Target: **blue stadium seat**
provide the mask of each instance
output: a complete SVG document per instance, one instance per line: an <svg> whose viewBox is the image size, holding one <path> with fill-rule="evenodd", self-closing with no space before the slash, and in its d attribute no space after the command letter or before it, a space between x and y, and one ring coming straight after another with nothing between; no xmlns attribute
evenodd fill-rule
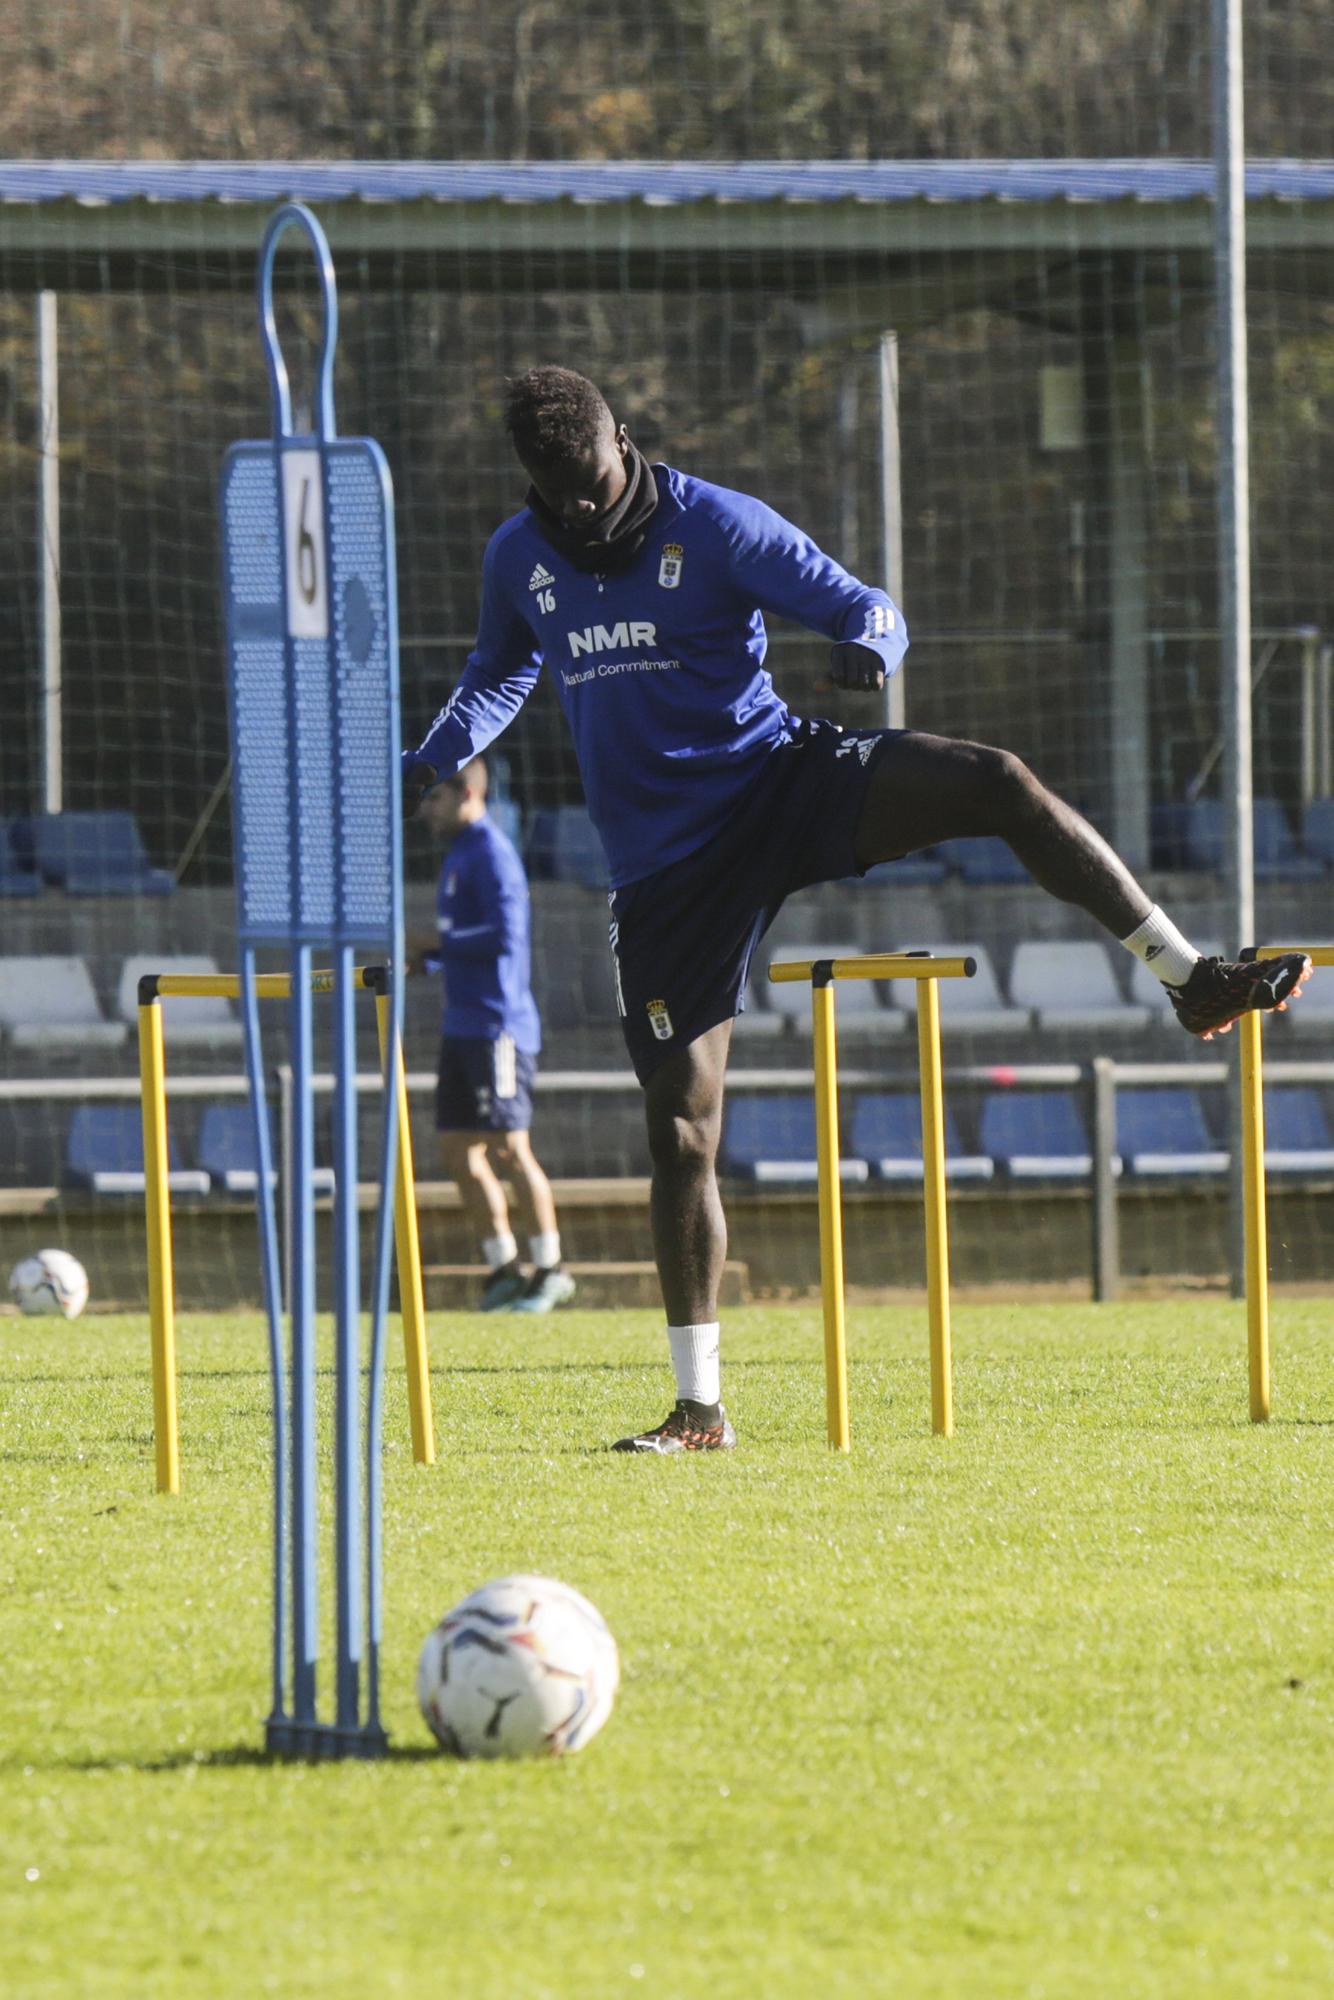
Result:
<svg viewBox="0 0 1334 2000"><path fill-rule="evenodd" d="M19 859L34 866L43 878L73 895L167 895L175 888L171 873L151 866L133 815L123 812L70 812L20 819L13 823L12 840Z"/></svg>
<svg viewBox="0 0 1334 2000"><path fill-rule="evenodd" d="M1153 856L1156 865L1219 874L1224 873L1227 824L1222 803L1211 798L1154 807L1151 817ZM1256 879L1311 880L1324 875L1324 863L1299 850L1281 803L1274 797L1258 797L1253 801Z"/></svg>
<svg viewBox="0 0 1334 2000"><path fill-rule="evenodd" d="M864 1159L878 1179L889 1181L922 1181L923 1175L920 1098L914 1092L878 1093L860 1097L854 1107L850 1131L850 1152ZM994 1175L994 1163L988 1156L963 1154L952 1107L945 1106L946 1177L953 1180L991 1180Z"/></svg>
<svg viewBox="0 0 1334 2000"><path fill-rule="evenodd" d="M93 1104L78 1107L72 1119L66 1145L64 1177L68 1184L106 1195L142 1195L145 1185L142 1136L142 1114L138 1104ZM168 1189L177 1194L207 1194L210 1185L207 1173L197 1169L178 1169L173 1166L168 1173ZM176 1154L169 1138L169 1158Z"/></svg>
<svg viewBox="0 0 1334 2000"><path fill-rule="evenodd" d="M577 882L583 886L605 891L608 881L608 871L601 843L588 812L580 805L537 810L531 817L524 861L531 879Z"/></svg>
<svg viewBox="0 0 1334 2000"><path fill-rule="evenodd" d="M1334 1173L1334 1142L1323 1104L1316 1090L1308 1086L1273 1086L1265 1093L1265 1159L1267 1171L1281 1173Z"/></svg>
<svg viewBox="0 0 1334 2000"><path fill-rule="evenodd" d="M196 1153L198 1166L206 1172L214 1189L236 1195L255 1194L258 1184L258 1165L251 1108L247 1101L210 1105L202 1116ZM316 1168L312 1176L316 1195L333 1194L335 1182L332 1168ZM270 1121L271 1158L278 1160ZM276 1164L272 1180L277 1181Z"/></svg>
<svg viewBox="0 0 1334 2000"><path fill-rule="evenodd" d="M949 872L947 861L939 850L932 848L871 867L862 880L878 883L891 888L898 887L934 885L944 880Z"/></svg>
<svg viewBox="0 0 1334 2000"><path fill-rule="evenodd" d="M809 1095L795 1096L756 1095L731 1098L728 1104L721 1153L722 1171L764 1186L811 1186L817 1181L816 1133L813 1098ZM840 1177L847 1182L866 1182L870 1172L864 1159L843 1158Z"/></svg>
<svg viewBox="0 0 1334 2000"><path fill-rule="evenodd" d="M1015 1180L1086 1178L1092 1170L1092 1155L1080 1108L1072 1092L1015 1090L987 1096L981 1108L979 1138L983 1150Z"/></svg>
<svg viewBox="0 0 1334 2000"><path fill-rule="evenodd" d="M14 849L11 826L8 822L0 822L0 897L19 897L34 896L41 893L42 883L39 875L23 865Z"/></svg>
<svg viewBox="0 0 1334 2000"><path fill-rule="evenodd" d="M1188 1088L1158 1087L1141 1089L1125 1087L1117 1092L1117 1146L1131 1173L1138 1176L1217 1175L1227 1171L1228 1154L1214 1146L1197 1093Z"/></svg>
<svg viewBox="0 0 1334 2000"><path fill-rule="evenodd" d="M600 839L587 811L582 807L564 806L556 809L553 848L553 872L555 880L576 882L585 887L605 892L608 884L608 868Z"/></svg>
<svg viewBox="0 0 1334 2000"><path fill-rule="evenodd" d="M1307 853L1334 868L1334 798L1323 798L1311 801L1305 809L1302 827L1302 842Z"/></svg>
<svg viewBox="0 0 1334 2000"><path fill-rule="evenodd" d="M978 885L995 885L1012 883L1031 884L1032 878L1005 842L994 836L960 838L943 843L938 851L948 863L955 867L965 882Z"/></svg>

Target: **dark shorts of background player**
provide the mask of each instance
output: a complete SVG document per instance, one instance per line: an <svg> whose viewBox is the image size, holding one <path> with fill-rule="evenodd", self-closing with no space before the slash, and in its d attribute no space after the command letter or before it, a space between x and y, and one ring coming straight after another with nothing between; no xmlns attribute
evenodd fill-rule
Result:
<svg viewBox="0 0 1334 2000"><path fill-rule="evenodd" d="M441 1041L436 1092L436 1128L442 1132L501 1132L530 1129L533 1085L537 1066L536 1056L515 1049L511 1039L445 1037Z"/></svg>
<svg viewBox="0 0 1334 2000"><path fill-rule="evenodd" d="M842 732L830 722L801 722L792 743L773 751L758 779L714 838L681 861L615 891L611 899L611 938L622 1027L637 1077L643 1085L668 1057L739 1010L753 952L786 898L800 888L861 874L855 855L855 834L870 777L887 744L904 732L891 730Z"/></svg>

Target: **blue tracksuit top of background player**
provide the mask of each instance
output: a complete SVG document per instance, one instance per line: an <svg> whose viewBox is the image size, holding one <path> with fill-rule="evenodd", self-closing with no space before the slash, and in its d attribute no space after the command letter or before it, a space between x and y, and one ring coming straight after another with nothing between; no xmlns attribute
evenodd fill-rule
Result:
<svg viewBox="0 0 1334 2000"><path fill-rule="evenodd" d="M602 577L579 570L559 555L525 508L495 531L485 552L478 638L458 685L420 749L441 775L450 775L495 739L527 698L544 663L553 676L573 737L588 806L606 850L613 888L628 884L688 855L709 840L770 755L791 740L793 719L764 666L766 609L839 641L856 641L879 654L888 675L908 648L903 618L888 596L859 582L794 525L758 500L655 464L659 498L642 550L628 569Z"/></svg>
<svg viewBox="0 0 1334 2000"><path fill-rule="evenodd" d="M531 989L529 892L522 864L512 842L487 816L461 829L443 858L437 893L439 956L446 991L441 1033L448 1037L495 1039L507 1033L521 1052L536 1054L540 1048L540 1023Z"/></svg>

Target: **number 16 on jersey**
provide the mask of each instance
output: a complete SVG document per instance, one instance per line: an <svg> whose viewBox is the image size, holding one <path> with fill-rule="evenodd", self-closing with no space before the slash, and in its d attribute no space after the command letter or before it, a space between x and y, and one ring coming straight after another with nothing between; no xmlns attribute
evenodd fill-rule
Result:
<svg viewBox="0 0 1334 2000"><path fill-rule="evenodd" d="M328 604L323 493L320 452L306 449L284 449L281 454L285 527L287 631L292 638L328 639Z"/></svg>

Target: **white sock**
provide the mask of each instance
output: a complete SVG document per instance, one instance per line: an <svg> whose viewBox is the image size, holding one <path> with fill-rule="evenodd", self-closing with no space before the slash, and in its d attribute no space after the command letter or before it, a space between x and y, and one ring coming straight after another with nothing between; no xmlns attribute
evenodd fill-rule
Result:
<svg viewBox="0 0 1334 2000"><path fill-rule="evenodd" d="M706 1405L716 1405L720 1399L720 1328L718 1322L680 1326L669 1326L667 1330L679 1398Z"/></svg>
<svg viewBox="0 0 1334 2000"><path fill-rule="evenodd" d="M1124 947L1148 966L1164 985L1175 987L1184 985L1201 955L1156 905L1137 929L1121 941Z"/></svg>
<svg viewBox="0 0 1334 2000"><path fill-rule="evenodd" d="M494 1271L502 1268L517 1260L518 1248L514 1235L508 1230L483 1240L482 1252L489 1271Z"/></svg>
<svg viewBox="0 0 1334 2000"><path fill-rule="evenodd" d="M533 1265L540 1270L552 1269L561 1263L561 1242L558 1230L531 1235L527 1241Z"/></svg>

